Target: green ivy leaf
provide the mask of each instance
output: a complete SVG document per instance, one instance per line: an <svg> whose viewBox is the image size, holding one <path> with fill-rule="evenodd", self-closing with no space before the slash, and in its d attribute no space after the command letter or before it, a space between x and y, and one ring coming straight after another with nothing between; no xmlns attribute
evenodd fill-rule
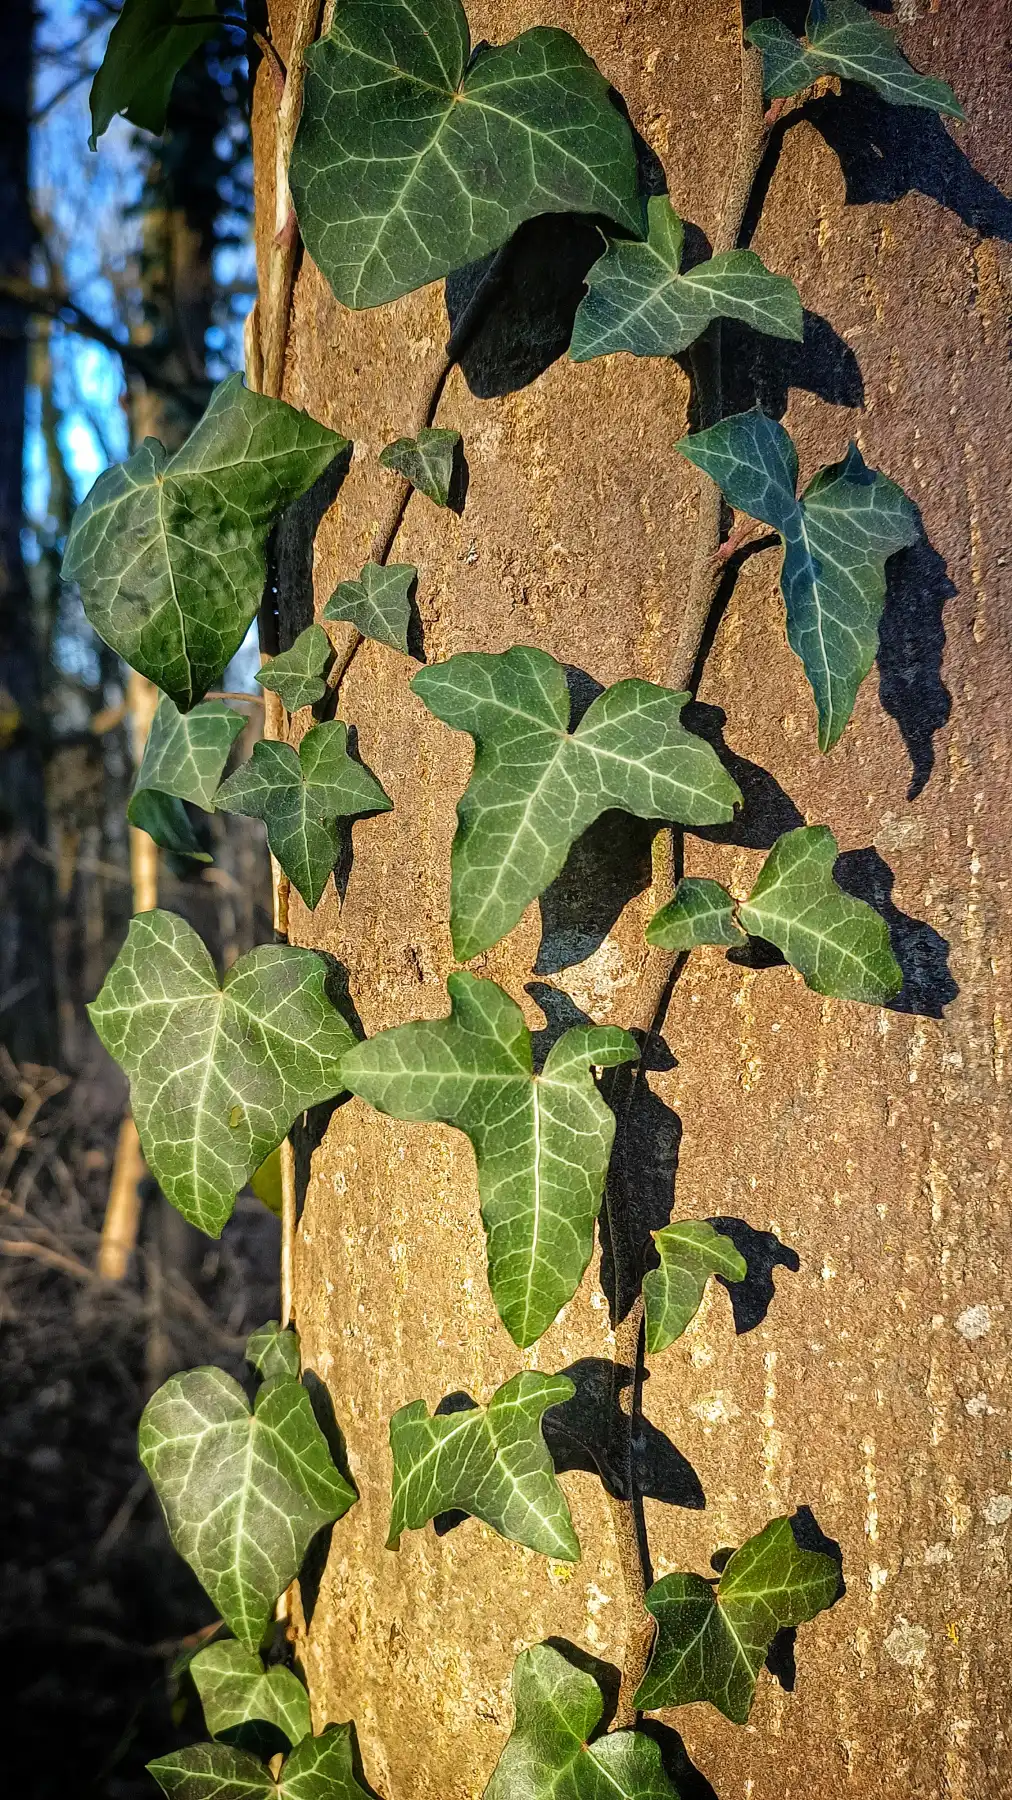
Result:
<svg viewBox="0 0 1012 1800"><path fill-rule="evenodd" d="M177 74L205 41L219 34L222 27L207 16L217 10L215 0L125 0L111 32L104 57L92 84L90 99L92 131L89 141L92 151L117 114L123 114L133 125L157 134L164 132L169 98Z"/></svg>
<svg viewBox="0 0 1012 1800"><path fill-rule="evenodd" d="M570 698L564 667L541 650L517 646L502 655L464 653L416 674L411 685L435 717L475 738L474 772L458 807L459 824L453 848L451 926L455 955L464 962L494 944L516 925L526 907L561 870L573 841L607 809L618 808L641 817L698 825L727 822L742 795L708 744L681 726L680 713L689 696L637 679L622 680L593 700L575 732L569 734Z"/></svg>
<svg viewBox="0 0 1012 1800"><path fill-rule="evenodd" d="M137 670L155 682L185 711L219 680L257 611L266 578L264 545L276 515L308 489L348 442L285 403L249 391L238 373L216 387L204 415L181 448L169 458L159 441L149 438L129 460L104 472L74 515L63 564L64 579L79 582L85 611L99 636Z"/></svg>
<svg viewBox="0 0 1012 1800"><path fill-rule="evenodd" d="M290 166L290 182L304 242L341 302L353 308L373 307L448 274L498 248L528 218L554 212L598 213L638 233L643 228L630 126L609 100L607 82L575 40L564 31L537 27L501 46L479 45L472 53L466 16L460 0L429 0L421 14L408 0L341 0L330 32L306 52L305 103Z"/></svg>
<svg viewBox="0 0 1012 1800"><path fill-rule="evenodd" d="M224 1744L199 1744L148 1763L148 1770L170 1800L372 1800L371 1794L355 1779L352 1725L330 1726L318 1736L303 1738L285 1759L276 1782L267 1767L248 1754Z"/></svg>
<svg viewBox="0 0 1012 1800"><path fill-rule="evenodd" d="M340 583L323 610L323 617L329 620L351 623L366 637L408 654L408 632L411 614L410 593L418 571L413 565L392 564L382 565L368 561L364 566L358 579Z"/></svg>
<svg viewBox="0 0 1012 1800"><path fill-rule="evenodd" d="M687 877L678 883L672 900L659 910L648 924L645 935L648 943L679 953L684 953L699 945L744 945L748 936L736 922L734 899L720 883L707 879Z"/></svg>
<svg viewBox="0 0 1012 1800"><path fill-rule="evenodd" d="M398 439L384 448L379 457L381 465L403 476L412 486L439 506L448 506L453 480L455 457L462 441L460 432L441 428L423 428L415 438L406 437Z"/></svg>
<svg viewBox="0 0 1012 1800"><path fill-rule="evenodd" d="M594 1677L578 1669L549 1644L541 1644L519 1654L511 1681L516 1723L484 1795L484 1800L678 1800L677 1792L664 1771L659 1743L644 1733L623 1729L594 1737L605 1705Z"/></svg>
<svg viewBox="0 0 1012 1800"><path fill-rule="evenodd" d="M838 740L852 711L856 693L874 660L886 590L885 561L895 552L915 543L919 534L915 507L893 482L868 468L855 444L838 464L820 470L798 501L795 494L798 470L796 447L783 427L757 409L731 418L682 440L676 448L717 483L730 505L775 528L785 546L780 582L786 606L788 641L804 665L818 708L820 749L827 750Z"/></svg>
<svg viewBox="0 0 1012 1800"><path fill-rule="evenodd" d="M324 674L333 655L329 638L320 625L314 623L301 633L288 650L279 654L256 673L256 680L263 687L277 693L288 712L294 712L323 698L327 690Z"/></svg>
<svg viewBox="0 0 1012 1800"><path fill-rule="evenodd" d="M798 1547L789 1518L780 1518L744 1544L730 1559L718 1583L696 1575L671 1574L656 1582L647 1593L646 1606L657 1622L657 1633L647 1673L635 1697L636 1706L649 1711L707 1699L734 1723L748 1721L758 1676L777 1630L806 1622L833 1604L839 1590L839 1568L833 1558Z"/></svg>
<svg viewBox="0 0 1012 1800"><path fill-rule="evenodd" d="M240 1384L219 1368L204 1367L176 1375L155 1392L143 1411L139 1431L140 1459L161 1501L174 1547L192 1568L231 1632L248 1651L258 1649L278 1597L297 1575L310 1541L323 1526L343 1516L357 1494L335 1467L305 1388L288 1373L274 1375L258 1388L252 1412Z"/></svg>
<svg viewBox="0 0 1012 1800"><path fill-rule="evenodd" d="M167 696L160 697L126 812L131 824L147 832L159 846L208 864L212 859L201 847L182 803L186 800L210 813L215 810L214 796L232 745L243 729L245 720L221 701L205 702L182 715Z"/></svg>
<svg viewBox="0 0 1012 1800"><path fill-rule="evenodd" d="M467 1410L429 1416L421 1399L395 1411L389 1424L394 1468L392 1506L388 1548L397 1549L402 1531L418 1529L443 1512L459 1509L484 1521L503 1537L558 1560L579 1561L581 1548L540 1427L545 1410L573 1398L575 1386L567 1376L524 1372L511 1378L495 1392L487 1408L470 1405Z"/></svg>
<svg viewBox="0 0 1012 1800"><path fill-rule="evenodd" d="M883 99L896 105L920 107L961 119L966 115L951 88L942 80L921 75L905 60L894 33L873 18L858 0L813 0L806 24L806 42L800 42L781 21L773 18L758 20L747 29L746 36L763 54L765 91L769 99L788 97L805 89L821 76L833 75L869 86Z"/></svg>
<svg viewBox="0 0 1012 1800"><path fill-rule="evenodd" d="M268 845L309 908L317 906L338 856L340 841L337 820L390 810L392 803L374 777L347 753L347 726L339 720L316 724L303 738L297 752L292 746L271 741L257 742L250 760L235 772L217 792L218 809L261 819L266 823Z"/></svg>
<svg viewBox="0 0 1012 1800"><path fill-rule="evenodd" d="M238 960L219 985L213 961L196 932L177 915L159 910L134 916L127 939L89 1012L102 1043L130 1078L132 1110L147 1163L169 1201L196 1227L217 1237L231 1214L236 1193L305 1109L341 1091L340 1061L354 1040L350 1029L325 995L326 964L312 951L277 945L262 946Z"/></svg>
<svg viewBox="0 0 1012 1800"><path fill-rule="evenodd" d="M283 1218L284 1204L280 1145L272 1151L261 1165L251 1175L249 1184L256 1198L279 1219Z"/></svg>
<svg viewBox="0 0 1012 1800"><path fill-rule="evenodd" d="M488 1240L489 1282L497 1310L515 1342L523 1348L537 1340L575 1292L589 1261L615 1128L615 1118L595 1087L589 1066L613 1066L638 1056L635 1040L625 1031L610 1027L571 1028L552 1047L541 1075L534 1075L531 1039L519 1006L494 983L460 971L447 978L451 1015L442 1021L419 1021L387 1030L349 1050L342 1065L342 1084L382 1112L408 1121L439 1121L465 1132L475 1149L483 1220Z"/></svg>
<svg viewBox="0 0 1012 1800"><path fill-rule="evenodd" d="M245 1748L249 1728L259 1725L274 1727L293 1746L312 1733L308 1692L292 1671L278 1664L265 1670L259 1656L232 1640L211 1645L192 1660L189 1668L199 1695L209 1733L215 1738L233 1733L233 1741Z"/></svg>
<svg viewBox="0 0 1012 1800"><path fill-rule="evenodd" d="M286 1375L298 1379L301 1368L299 1338L294 1328L282 1328L277 1320L271 1320L255 1330L248 1338L245 1352L247 1360L265 1380L277 1375Z"/></svg>
<svg viewBox="0 0 1012 1800"><path fill-rule="evenodd" d="M708 1278L720 1274L726 1281L739 1282L747 1276L747 1265L728 1236L718 1232L705 1221L677 1221L651 1234L661 1259L660 1266L645 1275L642 1284L646 1323L646 1347L650 1353L662 1351L683 1334L699 1309Z"/></svg>
<svg viewBox="0 0 1012 1800"><path fill-rule="evenodd" d="M575 315L570 357L580 362L609 353L626 352L639 356L671 357L689 346L715 318L734 318L766 334L801 342L804 335L803 312L797 291L790 279L771 273L754 252L742 249L720 254L682 273L684 224L665 197L656 195L648 201L648 237L646 243L611 240L603 256L593 264L586 278L588 290Z"/></svg>
<svg viewBox="0 0 1012 1800"><path fill-rule="evenodd" d="M900 990L904 976L891 950L888 929L883 919L870 905L845 893L832 878L839 847L830 829L822 827L802 827L781 836L770 853L748 900L739 907L739 916L747 931L774 944L816 993L881 1005Z"/></svg>

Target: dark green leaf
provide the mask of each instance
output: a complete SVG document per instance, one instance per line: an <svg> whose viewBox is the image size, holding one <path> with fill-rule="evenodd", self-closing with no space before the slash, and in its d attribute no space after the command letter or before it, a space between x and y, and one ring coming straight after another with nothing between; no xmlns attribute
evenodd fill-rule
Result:
<svg viewBox="0 0 1012 1800"><path fill-rule="evenodd" d="M924 108L960 119L966 117L951 88L942 80L918 74L905 59L893 32L876 20L858 0L813 0L808 16L805 43L800 42L779 19L762 19L749 26L745 36L763 52L765 92L770 99L787 97L801 91L822 76L833 75L863 83L891 104Z"/></svg>
<svg viewBox="0 0 1012 1800"><path fill-rule="evenodd" d="M243 729L245 720L222 702L204 702L182 715L167 695L161 695L126 812L131 824L148 832L161 847L206 863L212 858L202 850L182 803L187 801L210 813L214 811L214 796L232 745Z"/></svg>
<svg viewBox="0 0 1012 1800"><path fill-rule="evenodd" d="M785 545L780 582L786 605L788 640L804 666L819 710L819 748L826 750L836 742L850 717L856 694L875 657L886 589L885 561L895 552L914 543L919 535L915 507L893 482L868 468L854 444L841 462L818 472L799 501L796 497L797 455L790 437L780 424L757 410L730 418L681 441L677 449L718 484L729 504L774 527Z"/></svg>
<svg viewBox="0 0 1012 1800"><path fill-rule="evenodd" d="M389 445L380 453L379 461L385 467L402 475L411 485L439 506L446 506L449 502L453 478L455 457L462 440L459 432L440 428L425 428L414 438L400 438Z"/></svg>
<svg viewBox="0 0 1012 1800"><path fill-rule="evenodd" d="M716 317L735 318L769 335L801 342L804 334L802 306L792 281L771 273L755 253L742 249L720 254L682 273L684 225L664 196L654 196L648 202L648 242L613 240L586 276L588 291L577 310L569 355L575 362L606 354L626 351L638 356L672 356L688 347Z"/></svg>
<svg viewBox="0 0 1012 1800"><path fill-rule="evenodd" d="M271 1320L255 1330L247 1339L246 1358L264 1380L276 1375L287 1375L298 1379L300 1372L300 1351L298 1333L292 1328L282 1328L277 1320Z"/></svg>
<svg viewBox="0 0 1012 1800"><path fill-rule="evenodd" d="M214 965L201 939L182 918L158 909L133 918L126 941L89 1013L104 1046L130 1077L132 1110L147 1163L168 1198L192 1224L216 1237L232 1213L236 1193L305 1109L341 1091L340 1062L354 1036L325 993L326 964L312 951L277 945L263 946L237 960L220 987Z"/></svg>
<svg viewBox="0 0 1012 1800"><path fill-rule="evenodd" d="M411 611L409 595L418 573L414 566L397 564L380 565L370 561L364 566L358 579L340 583L324 609L323 616L329 620L351 623L366 637L407 653Z"/></svg>
<svg viewBox="0 0 1012 1800"><path fill-rule="evenodd" d="M680 713L689 696L635 678L621 681L594 699L574 733L569 734L570 698L564 667L541 650L518 646L501 655L465 653L417 673L411 685L437 718L475 738L474 772L458 807L459 824L453 848L451 925L455 954L462 962L490 947L514 927L528 905L560 871L574 840L608 808L618 808L640 816L697 825L727 822L742 796L709 745L680 725Z"/></svg>
<svg viewBox="0 0 1012 1800"><path fill-rule="evenodd" d="M148 1770L170 1800L372 1800L354 1775L352 1725L332 1726L316 1737L305 1737L284 1761L276 1783L268 1768L249 1755L223 1744L199 1744L147 1764Z"/></svg>
<svg viewBox="0 0 1012 1800"><path fill-rule="evenodd" d="M93 150L115 116L122 113L133 125L160 135L165 129L167 107L175 77L203 42L219 34L221 27L207 17L217 10L214 0L125 0L111 32L104 57L92 84L90 100L92 123L90 145Z"/></svg>
<svg viewBox="0 0 1012 1800"><path fill-rule="evenodd" d="M579 1561L580 1546L541 1431L543 1412L572 1398L576 1387L566 1376L524 1372L511 1378L494 1394L487 1408L477 1407L429 1417L422 1399L400 1408L390 1419L390 1440L394 1466L392 1513L387 1547L397 1549L402 1531L420 1528L441 1513L459 1509L484 1521L502 1536L548 1556L565 1561Z"/></svg>
<svg viewBox="0 0 1012 1800"><path fill-rule="evenodd" d="M234 1640L215 1644L200 1652L189 1665L198 1692L208 1730L213 1738L236 1732L242 1727L260 1723L276 1727L293 1746L311 1733L310 1705L306 1688L290 1670L277 1664L266 1670L258 1656Z"/></svg>
<svg viewBox="0 0 1012 1800"><path fill-rule="evenodd" d="M348 442L285 403L249 391L237 373L216 388L204 416L179 451L169 458L158 440L148 439L129 460L104 472L74 515L64 560L64 579L79 582L86 615L100 636L132 666L155 682L185 711L219 680L257 611L265 581L264 545L275 517L308 488Z"/></svg>
<svg viewBox="0 0 1012 1800"><path fill-rule="evenodd" d="M292 712L321 700L328 689L323 675L333 655L328 636L321 626L314 623L297 636L289 650L276 656L256 674L256 679L261 686L276 693L287 710Z"/></svg>
<svg viewBox="0 0 1012 1800"><path fill-rule="evenodd" d="M548 1644L541 1644L521 1653L513 1667L512 1690L515 1714L514 1728L484 1795L484 1800L678 1800L677 1792L664 1771L659 1744L644 1733L623 1729L594 1737L605 1706L597 1683Z"/></svg>
<svg viewBox="0 0 1012 1800"><path fill-rule="evenodd" d="M839 1587L839 1568L833 1558L798 1547L788 1518L780 1518L744 1544L729 1561L718 1583L695 1575L671 1574L652 1585L645 1603L657 1622L657 1634L647 1673L635 1697L637 1706L648 1711L707 1699L734 1723L747 1722L758 1676L777 1630L809 1621L835 1601Z"/></svg>
<svg viewBox="0 0 1012 1800"><path fill-rule="evenodd" d="M341 848L337 820L389 810L392 803L374 777L347 753L347 726L339 720L317 724L304 736L298 749L271 740L256 743L251 759L239 769L218 790L217 805L222 810L264 820L270 849L310 909L318 904Z"/></svg>
<svg viewBox="0 0 1012 1800"><path fill-rule="evenodd" d="M701 944L733 946L744 944L748 937L735 920L735 902L725 888L716 881L698 878L685 878L678 883L673 899L658 911L648 924L645 935L648 943L682 954Z"/></svg>
<svg viewBox="0 0 1012 1800"><path fill-rule="evenodd" d="M589 1066L610 1066L632 1060L638 1053L634 1038L616 1027L571 1028L552 1047L541 1075L534 1075L531 1039L519 1007L494 983L460 971L446 981L452 1009L447 1020L415 1022L387 1030L348 1051L342 1067L343 1085L381 1111L404 1120L444 1122L465 1132L475 1149L484 1224L488 1241L489 1281L497 1309L512 1337L521 1347L534 1343L573 1295L588 1264L615 1128L615 1118L595 1087Z"/></svg>
<svg viewBox="0 0 1012 1800"><path fill-rule="evenodd" d="M881 1005L901 989L903 976L890 947L889 929L874 908L844 892L832 878L839 847L828 827L802 827L781 836L770 853L748 900L739 907L739 917L749 932L774 944L816 993Z"/></svg>
<svg viewBox="0 0 1012 1800"><path fill-rule="evenodd" d="M647 1349L652 1353L665 1349L685 1331L697 1312L709 1277L718 1274L728 1281L737 1282L745 1278L748 1267L731 1240L704 1221L677 1221L651 1234L661 1259L659 1268L649 1271L644 1277L642 1287L645 1308Z"/></svg>
<svg viewBox="0 0 1012 1800"><path fill-rule="evenodd" d="M480 45L472 54L466 16L458 0L429 0L421 13L407 0L341 0L329 34L308 50L305 101L289 175L303 239L340 301L356 309L384 303L482 257L502 244L525 219L553 212L598 213L636 232L642 228L633 140L628 125L609 99L607 82L573 38L559 29L535 28L501 46Z"/></svg>

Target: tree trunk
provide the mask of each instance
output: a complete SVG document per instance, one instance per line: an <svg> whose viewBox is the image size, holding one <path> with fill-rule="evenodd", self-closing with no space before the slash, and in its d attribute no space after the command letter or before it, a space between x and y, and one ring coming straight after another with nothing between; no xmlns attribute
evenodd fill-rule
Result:
<svg viewBox="0 0 1012 1800"><path fill-rule="evenodd" d="M789 969L736 967L717 950L698 952L676 985L641 1127L641 1206L651 1227L675 1215L729 1219L751 1265L744 1296L711 1291L695 1327L649 1368L640 1469L654 1573L709 1570L713 1554L804 1505L842 1549L847 1595L798 1635L794 1692L764 1671L748 1729L698 1705L665 1717L722 1800L807 1800L838 1792L962 1800L997 1790L1009 1761L1007 1534L1012 1513L1006 1381L1012 1278L1003 1250L1008 1061L1007 858L1010 824L1006 487L1010 430L1007 252L1012 209L993 183L1008 168L1012 134L999 109L1007 6L911 0L897 9L908 54L957 86L971 123L956 130L853 91L813 101L779 138L754 248L796 282L810 314L803 350L747 340L730 347L727 404L786 415L807 476L842 454L850 437L922 507L925 542L892 562L879 665L838 748L819 756L810 693L785 641L774 550L748 557L722 615L700 689L701 722L723 727L748 809L733 829L686 838L686 869L746 891L771 841L801 819L830 824L846 853L840 875L886 913L908 979L898 1006L882 1011L817 999ZM628 1628L609 1510L597 1476L563 1475L584 1555L570 1570L506 1543L472 1520L439 1537L427 1528L388 1552L389 1417L401 1404L466 1389L480 1402L521 1366L594 1372L614 1348L596 1261L574 1301L531 1353L517 1352L492 1309L470 1147L453 1131L394 1123L355 1101L339 1106L303 1174L304 1203L295 1243L295 1310L306 1360L329 1385L362 1498L336 1530L319 1590L304 1583L299 1643L317 1720L356 1718L368 1776L389 1800L458 1800L480 1794L510 1729L509 1676L518 1650L552 1635L617 1664ZM393 554L416 564L426 660L532 642L605 684L630 674L665 681L694 543L695 478L672 448L687 427L688 380L676 362L615 357L576 367L559 354L596 238L584 223L529 229L505 307L448 383L437 422L463 432L471 481L462 517L413 497ZM368 643L350 667L341 708L396 809L357 827L344 905L330 891L312 916L292 894L291 937L340 958L365 1031L447 1011L449 851L471 753L409 694L406 659ZM296 286L285 396L356 440L352 471L317 532L313 584L305 579L308 509L281 545L282 644L365 559L391 488L376 454L415 418L448 332L440 285L365 315L342 311L307 259ZM661 166L676 209L712 236L728 179L737 126L738 8L727 0L651 0L633 9L595 0L471 0L472 38L498 41L535 22L571 27L614 85ZM521 1000L533 1028L574 1006L598 1022L628 1022L651 904L646 834L611 815L507 941L472 965ZM273 98L262 76L257 97L258 226L263 259L273 230ZM274 0L271 24L284 57L295 4Z"/></svg>

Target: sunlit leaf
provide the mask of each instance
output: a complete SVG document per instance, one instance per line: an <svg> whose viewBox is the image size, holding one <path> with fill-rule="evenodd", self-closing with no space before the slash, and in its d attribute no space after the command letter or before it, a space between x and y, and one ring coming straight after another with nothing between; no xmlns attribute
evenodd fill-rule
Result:
<svg viewBox="0 0 1012 1800"><path fill-rule="evenodd" d="M440 428L424 428L415 438L405 437L392 442L380 453L379 460L383 466L404 476L416 490L422 493L440 507L449 503L453 481L455 459L462 440L459 432Z"/></svg>
<svg viewBox="0 0 1012 1800"><path fill-rule="evenodd" d="M684 953L699 945L743 945L748 937L735 920L735 900L717 881L687 877L678 882L673 899L655 914L646 929L646 942L679 953Z"/></svg>
<svg viewBox="0 0 1012 1800"><path fill-rule="evenodd" d="M801 91L822 76L833 75L868 85L883 99L895 105L924 108L961 119L966 116L951 88L942 80L917 73L903 55L894 33L873 17L859 0L813 0L807 19L805 42L800 41L776 18L759 19L748 28L745 36L763 52L765 92L770 99L787 97Z"/></svg>
<svg viewBox="0 0 1012 1800"><path fill-rule="evenodd" d="M258 1169L254 1171L250 1178L250 1187L258 1200L279 1219L283 1217L283 1188L280 1145L272 1151Z"/></svg>
<svg viewBox="0 0 1012 1800"><path fill-rule="evenodd" d="M323 617L329 620L352 623L365 637L408 653L408 632L411 616L410 593L418 572L413 565L392 564L382 565L370 561L363 567L359 579L341 582L324 608Z"/></svg>
<svg viewBox="0 0 1012 1800"><path fill-rule="evenodd" d="M254 1757L223 1743L200 1744L152 1761L146 1766L169 1800L372 1800L370 1792L359 1783L354 1773L353 1730L352 1725L331 1726L318 1736L302 1738L285 1760L276 1782L269 1769Z"/></svg>
<svg viewBox="0 0 1012 1800"><path fill-rule="evenodd" d="M312 1733L308 1692L293 1672L279 1664L266 1669L258 1656L235 1641L224 1641L199 1652L189 1667L199 1695L208 1732L215 1738L228 1735L229 1741L241 1747L260 1750L256 1726L274 1727L293 1746Z"/></svg>
<svg viewBox="0 0 1012 1800"><path fill-rule="evenodd" d="M629 1062L639 1054L631 1034L613 1027L571 1028L553 1045L540 1075L534 1075L531 1038L519 1006L495 984L461 971L447 978L451 1016L394 1027L349 1050L342 1065L343 1085L381 1111L403 1120L444 1122L465 1132L475 1149L483 1219L488 1241L489 1281L496 1307L515 1342L526 1347L541 1335L575 1291L588 1264L615 1128L615 1118L595 1087L589 1068Z"/></svg>
<svg viewBox="0 0 1012 1800"><path fill-rule="evenodd" d="M332 657L331 641L320 625L314 623L301 633L288 650L279 654L258 671L255 678L261 686L276 693L290 713L321 700L328 689L323 675Z"/></svg>
<svg viewBox="0 0 1012 1800"><path fill-rule="evenodd" d="M286 1375L298 1378L300 1373L300 1354L298 1334L292 1327L282 1328L277 1320L270 1320L249 1335L246 1346L246 1359L265 1380L277 1375Z"/></svg>
<svg viewBox="0 0 1012 1800"><path fill-rule="evenodd" d="M828 827L802 827L781 836L770 853L748 900L739 907L739 918L749 932L774 944L817 993L881 1005L902 987L903 973L892 952L888 929L880 915L868 904L847 894L832 878L838 852L838 844Z"/></svg>
<svg viewBox="0 0 1012 1800"><path fill-rule="evenodd" d="M652 1353L665 1349L685 1331L697 1312L709 1277L716 1274L731 1282L743 1281L747 1273L747 1265L729 1238L704 1221L676 1221L652 1234L660 1259L660 1266L644 1275L642 1286L646 1324L646 1347Z"/></svg>
<svg viewBox="0 0 1012 1800"><path fill-rule="evenodd" d="M166 695L161 696L153 719L126 813L132 824L148 832L159 846L203 862L213 860L201 847L182 803L187 801L210 813L214 811L214 796L232 745L244 728L244 719L221 701L205 702L182 715Z"/></svg>
<svg viewBox="0 0 1012 1800"><path fill-rule="evenodd" d="M165 130L167 105L176 76L203 43L221 32L221 26L209 16L217 11L216 0L124 0L91 88L92 150L117 114L123 114L134 125L159 135Z"/></svg>

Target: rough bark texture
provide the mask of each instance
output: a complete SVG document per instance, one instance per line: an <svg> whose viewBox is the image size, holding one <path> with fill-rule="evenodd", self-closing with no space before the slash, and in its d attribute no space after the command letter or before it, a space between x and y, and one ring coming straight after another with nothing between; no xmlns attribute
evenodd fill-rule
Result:
<svg viewBox="0 0 1012 1800"><path fill-rule="evenodd" d="M765 1672L746 1730L699 1706L669 1718L720 1800L806 1800L846 1792L935 1800L1011 1793L1007 1539L1012 1522L1007 1373L1012 1294L1006 1247L1009 1020L1007 859L1010 827L1008 518L1010 205L994 186L1011 165L1004 57L1010 9L991 0L905 0L896 8L909 54L960 90L971 124L955 131L853 94L816 101L780 139L755 249L797 282L811 318L803 351L743 344L730 402L786 414L807 476L856 437L869 461L903 483L922 509L927 541L892 564L880 663L838 748L819 757L810 694L785 642L773 551L746 560L717 632L699 697L725 729L749 808L733 831L686 841L686 868L746 888L774 836L803 819L833 826L851 885L884 907L909 976L900 1006L886 1012L818 1000L789 970L736 968L717 951L699 952L677 985L652 1086L641 1187L650 1225L677 1214L734 1219L754 1269L743 1300L715 1290L685 1340L654 1362L644 1396L646 1511L655 1571L708 1568L711 1555L804 1504L843 1551L847 1596L798 1637L794 1692ZM480 1400L522 1363L553 1370L608 1357L612 1340L597 1268L537 1349L521 1357L496 1319L487 1288L470 1149L454 1132L385 1122L356 1101L338 1108L312 1157L296 1248L296 1308L306 1359L330 1387L362 1497L334 1537L300 1645L318 1720L356 1718L369 1778L391 1800L461 1800L481 1793L510 1725L509 1674L519 1648L553 1634L614 1663L626 1625L606 1499L591 1473L564 1475L585 1557L564 1569L502 1542L474 1521L385 1550L390 1474L385 1422L404 1401L466 1389ZM464 432L471 482L462 518L413 498L395 555L417 563L426 659L531 640L605 684L630 673L662 680L684 593L693 537L694 478L671 449L686 427L688 382L677 364L615 357L576 368L559 358L516 392L479 399L455 370L438 421ZM311 918L293 896L292 937L340 957L365 1030L447 1010L449 850L470 750L409 696L406 660L369 644L352 663L341 708L396 803L392 814L358 826L343 908L331 892ZM473 0L472 35L497 40L538 21L571 27L621 93L684 215L712 232L727 178L737 109L737 8L726 1ZM342 311L308 262L297 284L285 395L355 438L356 459L315 540L316 607L363 562L388 490L376 453L407 427L447 334L441 287L363 316ZM599 1021L626 1022L650 906L645 839L612 819L507 942L473 966L507 985L536 1026L573 1004ZM574 295L591 252L584 227L532 231L527 302L542 307L568 256ZM305 533L323 503L286 532L281 554L283 641L308 621ZM261 237L271 230L270 94L261 78L257 118ZM521 362L538 334L515 314L506 335ZM474 385L495 388L495 351L486 344ZM272 24L283 53L292 5L275 0Z"/></svg>

